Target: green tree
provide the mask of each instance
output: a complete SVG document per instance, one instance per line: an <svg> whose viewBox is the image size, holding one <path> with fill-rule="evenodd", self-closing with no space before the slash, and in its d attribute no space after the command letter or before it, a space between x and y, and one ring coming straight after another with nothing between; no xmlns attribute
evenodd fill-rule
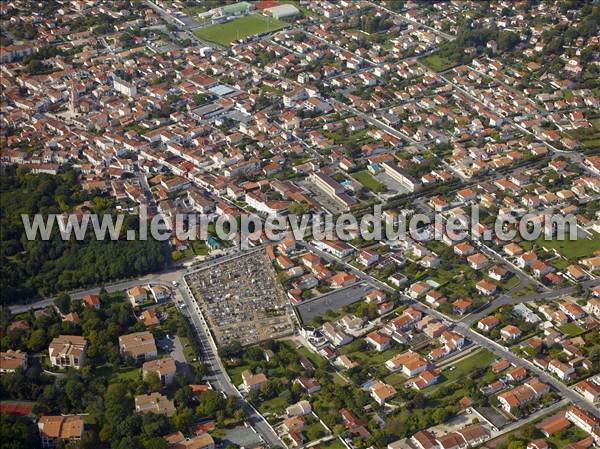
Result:
<svg viewBox="0 0 600 449"><path fill-rule="evenodd" d="M54 301L54 305L58 308L61 313L65 314L69 313L70 309L71 298L70 297L66 292L63 292L56 297Z"/></svg>
<svg viewBox="0 0 600 449"><path fill-rule="evenodd" d="M155 392L160 390L162 388L162 384L160 379L157 373L153 372L148 372L144 377L144 381L148 387L151 392Z"/></svg>
<svg viewBox="0 0 600 449"><path fill-rule="evenodd" d="M198 401L197 412L202 415L213 417L215 416L216 412L222 408L225 402L219 392L212 390L201 395Z"/></svg>
<svg viewBox="0 0 600 449"><path fill-rule="evenodd" d="M38 352L42 350L46 345L46 333L44 329L35 329L31 334L28 343L28 349L32 352Z"/></svg>
<svg viewBox="0 0 600 449"><path fill-rule="evenodd" d="M129 416L134 408L134 404L130 394L126 385L122 383L115 383L109 385L104 395L105 418L108 423L117 423Z"/></svg>
<svg viewBox="0 0 600 449"><path fill-rule="evenodd" d="M288 208L289 213L291 214L302 215L308 213L310 209L310 207L307 203L303 202L293 202Z"/></svg>

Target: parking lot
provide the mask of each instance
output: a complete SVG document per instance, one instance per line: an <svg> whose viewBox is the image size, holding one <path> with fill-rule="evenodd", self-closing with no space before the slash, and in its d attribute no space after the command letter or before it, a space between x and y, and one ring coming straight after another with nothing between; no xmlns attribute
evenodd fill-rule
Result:
<svg viewBox="0 0 600 449"><path fill-rule="evenodd" d="M365 295L372 291L373 287L362 283L358 283L346 288L340 289L332 292L301 303L296 307L303 321L306 322L318 316L322 316L330 309L335 310L363 299Z"/></svg>

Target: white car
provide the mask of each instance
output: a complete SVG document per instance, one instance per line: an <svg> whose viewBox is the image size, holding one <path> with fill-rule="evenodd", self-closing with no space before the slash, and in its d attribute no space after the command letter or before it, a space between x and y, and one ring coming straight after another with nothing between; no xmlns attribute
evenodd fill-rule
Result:
<svg viewBox="0 0 600 449"><path fill-rule="evenodd" d="M172 285L176 287L180 284L176 281L172 281Z"/></svg>

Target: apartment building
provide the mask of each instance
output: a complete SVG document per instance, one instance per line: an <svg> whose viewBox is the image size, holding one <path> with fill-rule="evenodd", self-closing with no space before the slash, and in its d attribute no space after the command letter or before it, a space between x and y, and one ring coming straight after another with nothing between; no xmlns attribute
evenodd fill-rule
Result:
<svg viewBox="0 0 600 449"><path fill-rule="evenodd" d="M38 429L41 439L42 447L47 448L55 448L60 442L62 443L80 440L84 431L84 422L81 416L41 416L38 421Z"/></svg>
<svg viewBox="0 0 600 449"><path fill-rule="evenodd" d="M410 192L413 192L421 188L421 183L415 178L406 171L398 166L397 164L392 161L386 161L381 164L384 171L387 174L393 179L401 184L405 188Z"/></svg>
<svg viewBox="0 0 600 449"><path fill-rule="evenodd" d="M157 356L157 349L153 335L147 331L143 331L125 335L119 337L119 344L121 355L132 357L138 361L142 361Z"/></svg>
<svg viewBox="0 0 600 449"><path fill-rule="evenodd" d="M346 211L356 204L356 200L345 192L344 188L330 176L316 171L309 176L309 180L315 184L320 189L342 206Z"/></svg>
<svg viewBox="0 0 600 449"><path fill-rule="evenodd" d="M135 411L139 413L148 413L163 414L167 416L172 416L177 412L173 401L170 400L165 396L157 392L154 392L149 394L135 396L134 400L135 404Z"/></svg>
<svg viewBox="0 0 600 449"><path fill-rule="evenodd" d="M66 335L60 335L52 340L48 348L51 364L60 368L71 367L78 369L83 365L85 358L85 351L87 346L87 342L82 336Z"/></svg>

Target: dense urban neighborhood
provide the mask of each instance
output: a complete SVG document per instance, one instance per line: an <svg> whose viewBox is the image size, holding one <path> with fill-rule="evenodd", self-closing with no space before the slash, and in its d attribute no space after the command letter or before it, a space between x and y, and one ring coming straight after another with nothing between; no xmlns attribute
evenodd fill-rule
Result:
<svg viewBox="0 0 600 449"><path fill-rule="evenodd" d="M185 0L0 0L0 440L5 448L124 449L577 449L600 448L600 3L592 0L452 1L282 0L251 1ZM351 215L357 219L336 236L310 225ZM242 229L249 216L287 223L273 232L254 223L248 235ZM307 219L309 232L299 236L294 230L294 218ZM418 223L409 233L395 233L408 220ZM162 220L161 236L154 234L155 218ZM382 227L395 232L368 239ZM113 236L110 220L122 223ZM457 222L469 230L457 236Z"/></svg>

